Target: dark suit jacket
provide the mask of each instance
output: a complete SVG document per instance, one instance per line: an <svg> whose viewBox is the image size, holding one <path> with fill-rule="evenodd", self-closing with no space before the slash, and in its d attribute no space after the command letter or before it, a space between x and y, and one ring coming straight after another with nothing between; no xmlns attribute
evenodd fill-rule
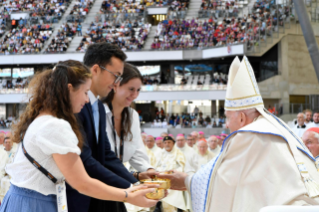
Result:
<svg viewBox="0 0 319 212"><path fill-rule="evenodd" d="M92 108L91 103L86 104L77 116L85 144L84 144L81 155L80 155L85 168L90 177L97 179L111 186L122 188L128 188L137 181L127 169L123 165L112 150L106 133L106 115L104 107L101 101L98 99L99 112L100 116L99 133L98 144L96 137ZM92 198L81 194L67 185L67 192L68 212L88 212Z"/></svg>

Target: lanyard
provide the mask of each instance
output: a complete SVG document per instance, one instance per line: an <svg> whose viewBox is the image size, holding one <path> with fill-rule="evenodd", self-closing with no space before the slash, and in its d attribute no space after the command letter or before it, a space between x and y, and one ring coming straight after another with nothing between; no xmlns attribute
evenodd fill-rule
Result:
<svg viewBox="0 0 319 212"><path fill-rule="evenodd" d="M115 129L115 124L113 112L113 107L111 103L110 102L109 106L111 113L112 111L112 116L111 121L112 119L112 126L113 124L112 128L115 151L116 157L118 157L121 161L122 163L123 161L123 154L124 144L123 139L124 141L124 135L123 130L121 130L120 137L120 150L119 154L121 155L118 155L117 146L117 137L116 135L117 133Z"/></svg>
<svg viewBox="0 0 319 212"><path fill-rule="evenodd" d="M49 172L37 162L36 163L35 159L28 154L24 146L23 141L21 141L22 147L23 152L26 157L31 163L32 164L47 177L55 184L57 183L57 179Z"/></svg>

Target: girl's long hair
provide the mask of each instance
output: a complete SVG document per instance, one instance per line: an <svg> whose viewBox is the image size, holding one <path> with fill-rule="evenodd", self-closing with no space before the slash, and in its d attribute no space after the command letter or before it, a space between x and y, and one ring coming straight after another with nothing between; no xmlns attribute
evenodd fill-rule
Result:
<svg viewBox="0 0 319 212"><path fill-rule="evenodd" d="M132 126L132 114L130 113L130 109L129 107L125 107L122 112L121 115L121 135L123 132L123 139L130 140L132 139L131 124ZM122 77L123 79L120 84L120 86L121 86L127 83L131 80L137 78L141 80L143 83L143 79L141 74L138 69L134 66L128 63L125 63L124 69ZM103 99L102 98L102 102L107 104L110 108L110 106L114 97L114 90L112 90L108 95L108 96Z"/></svg>
<svg viewBox="0 0 319 212"><path fill-rule="evenodd" d="M68 87L70 83L76 90L82 84L86 83L86 80L91 78L91 73L89 69L80 62L72 60L68 60L66 61L60 62L51 70L47 70L40 73L36 74L29 84L29 93L30 99L24 112L21 114L19 122L13 126L12 130L13 134L12 141L18 143L23 139L29 126L35 119L41 111L49 111L54 116L60 119L63 119L68 122L71 126L79 141L78 145L81 149L83 145L83 139L75 116L72 107L70 100L70 95Z"/></svg>

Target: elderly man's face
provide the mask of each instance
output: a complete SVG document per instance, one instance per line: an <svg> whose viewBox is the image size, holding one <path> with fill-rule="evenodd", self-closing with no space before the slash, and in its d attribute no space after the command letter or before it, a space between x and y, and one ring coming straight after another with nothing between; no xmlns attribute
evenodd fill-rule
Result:
<svg viewBox="0 0 319 212"><path fill-rule="evenodd" d="M4 144L5 133L4 135L4 133L0 133L0 144Z"/></svg>
<svg viewBox="0 0 319 212"><path fill-rule="evenodd" d="M193 136L187 136L187 142L188 146L193 147L194 143L194 141Z"/></svg>
<svg viewBox="0 0 319 212"><path fill-rule="evenodd" d="M6 151L10 151L12 149L12 145L13 145L10 138L6 138L8 139L5 139L4 146Z"/></svg>
<svg viewBox="0 0 319 212"><path fill-rule="evenodd" d="M204 139L204 137L205 139L204 134L199 134L199 139Z"/></svg>
<svg viewBox="0 0 319 212"><path fill-rule="evenodd" d="M215 149L216 148L218 144L218 140L217 137L212 136L212 138L211 136L208 140L208 144L210 149Z"/></svg>
<svg viewBox="0 0 319 212"><path fill-rule="evenodd" d="M226 128L229 128L230 132L232 132L236 131L241 128L241 122L240 117L238 112L234 111L226 111L225 114L227 119L226 124Z"/></svg>
<svg viewBox="0 0 319 212"><path fill-rule="evenodd" d="M166 151L171 152L171 150L172 150L174 146L174 142L170 140L166 140L164 143L164 147Z"/></svg>
<svg viewBox="0 0 319 212"><path fill-rule="evenodd" d="M318 138L315 137L315 133L311 131L307 131L303 134L302 139L303 141L307 147L314 157L315 157L319 155L319 142Z"/></svg>
<svg viewBox="0 0 319 212"><path fill-rule="evenodd" d="M146 146L150 149L154 147L155 141L153 137L148 136L146 140Z"/></svg>
<svg viewBox="0 0 319 212"><path fill-rule="evenodd" d="M176 144L179 148L183 148L184 147L186 142L184 137L182 136L178 136L176 139Z"/></svg>
<svg viewBox="0 0 319 212"><path fill-rule="evenodd" d="M319 121L319 113L314 113L313 117L313 121L316 123L318 123Z"/></svg>
<svg viewBox="0 0 319 212"><path fill-rule="evenodd" d="M297 115L297 121L299 126L303 126L304 124L304 114L300 113Z"/></svg>
<svg viewBox="0 0 319 212"><path fill-rule="evenodd" d="M164 144L162 139L158 139L160 140L156 140L155 142L158 147L162 149L164 148Z"/></svg>
<svg viewBox="0 0 319 212"><path fill-rule="evenodd" d="M201 155L205 155L206 151L207 153L208 146L206 142L203 141L198 143L198 148L199 152Z"/></svg>
<svg viewBox="0 0 319 212"><path fill-rule="evenodd" d="M199 139L199 134L196 132L192 132L191 135L192 135L194 139L193 144L197 144L196 143Z"/></svg>
<svg viewBox="0 0 319 212"><path fill-rule="evenodd" d="M310 111L306 112L305 116L306 114L306 121L309 122L311 120L312 116L312 112L308 112Z"/></svg>
<svg viewBox="0 0 319 212"><path fill-rule="evenodd" d="M147 135L143 134L141 135L144 145L146 145L146 143Z"/></svg>

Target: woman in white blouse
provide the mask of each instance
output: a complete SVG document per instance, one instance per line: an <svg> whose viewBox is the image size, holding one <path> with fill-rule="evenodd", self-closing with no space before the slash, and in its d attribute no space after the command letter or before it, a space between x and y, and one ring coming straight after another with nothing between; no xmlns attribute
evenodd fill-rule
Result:
<svg viewBox="0 0 319 212"><path fill-rule="evenodd" d="M130 106L134 100L138 97L142 84L142 77L138 69L133 65L126 63L124 69L122 77L123 79L120 84L115 85L113 89L106 98L102 100L105 106L107 126L106 130L112 149L123 162L129 162L132 167L137 171L134 175L138 180L143 179L141 175L142 173L144 175L146 171L150 172L154 171L153 167L149 164L149 159L146 152L141 135L139 116L137 112L133 109Z"/></svg>
<svg viewBox="0 0 319 212"><path fill-rule="evenodd" d="M109 186L99 181L88 176L85 170L82 162L79 156L83 142L82 138L74 113L79 113L84 105L89 101L87 94L91 85L91 74L89 69L81 63L77 61L68 60L63 62L58 63L54 69L45 71L35 76L29 85L30 97L30 101L25 111L20 117L20 121L13 129L13 142L17 143L21 143L15 157L14 162L8 165L6 171L11 177L11 186L0 207L0 212L46 212L67 211L66 198L64 202L62 193L65 193L64 180L80 193L99 199L117 201L126 201L139 206L149 207L156 204L157 201L149 200L144 196L153 189L147 189L140 191L136 191L136 189L146 188L139 186L127 189L120 189ZM41 170L35 167L42 167L46 170Z"/></svg>

